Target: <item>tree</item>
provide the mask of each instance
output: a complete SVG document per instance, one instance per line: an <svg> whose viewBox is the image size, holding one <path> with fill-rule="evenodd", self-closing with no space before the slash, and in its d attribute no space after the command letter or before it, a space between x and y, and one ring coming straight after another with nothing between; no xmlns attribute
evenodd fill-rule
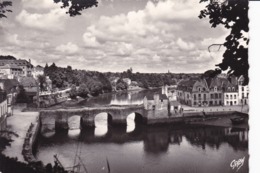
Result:
<svg viewBox="0 0 260 173"><path fill-rule="evenodd" d="M88 95L90 91L89 90L86 84L80 84L79 88L78 89L78 94L80 97L87 98Z"/></svg>
<svg viewBox="0 0 260 173"><path fill-rule="evenodd" d="M8 9L7 10L8 6L12 6L12 2L10 1L2 1L4 2L0 2L0 18L6 18L8 17L4 14L7 12L12 12L12 10Z"/></svg>
<svg viewBox="0 0 260 173"><path fill-rule="evenodd" d="M71 16L81 15L81 11L85 9L90 8L94 6L96 6L97 8L98 2L97 0L54 0L55 3L60 3L61 1L62 5L61 8L65 8L69 7L69 10L65 13L67 13Z"/></svg>
<svg viewBox="0 0 260 173"><path fill-rule="evenodd" d="M248 44L249 40L248 35L249 28L248 23L249 23L248 14L248 0L200 0L200 3L205 2L209 2L205 9L200 12L199 18L204 18L208 17L210 19L209 22L213 28L217 27L219 25L223 25L225 28L230 29L230 33L226 38L226 42L219 44L214 44L209 47L209 52L211 46L220 46L218 47L224 46L226 49L223 55L223 59L221 63L216 65L218 68L215 70L222 71L228 70L228 74L229 76L233 75L238 77L242 75L245 77L244 85L247 85L249 81L248 72L249 67L248 60ZM240 44L244 41L244 45Z"/></svg>
<svg viewBox="0 0 260 173"><path fill-rule="evenodd" d="M76 99L77 95L77 90L76 85L72 85L71 87L70 94L70 98L72 99Z"/></svg>
<svg viewBox="0 0 260 173"><path fill-rule="evenodd" d="M38 81L40 85L40 90L43 91L45 90L46 80L46 76L44 75L39 75L37 76L38 80Z"/></svg>

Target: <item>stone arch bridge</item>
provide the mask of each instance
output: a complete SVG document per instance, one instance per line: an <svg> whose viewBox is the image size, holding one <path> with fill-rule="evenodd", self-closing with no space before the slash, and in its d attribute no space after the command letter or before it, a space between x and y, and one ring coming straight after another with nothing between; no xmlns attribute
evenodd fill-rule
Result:
<svg viewBox="0 0 260 173"><path fill-rule="evenodd" d="M88 108L74 108L68 109L46 110L42 110L40 113L40 120L42 127L42 131L52 131L56 129L67 129L69 128L68 123L68 119L73 116L80 116L81 121L80 119L81 128L95 128L95 116L101 113L107 113L108 115L108 123L114 126L126 126L127 122L126 123L127 116L133 113L135 113L135 121L141 123L146 123L147 121L147 115L146 111L143 106L144 105L130 105L128 106L108 106Z"/></svg>

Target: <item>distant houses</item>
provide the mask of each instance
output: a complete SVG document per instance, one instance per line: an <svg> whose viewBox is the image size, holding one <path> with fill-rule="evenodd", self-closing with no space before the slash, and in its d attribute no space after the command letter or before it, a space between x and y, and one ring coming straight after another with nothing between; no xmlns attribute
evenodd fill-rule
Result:
<svg viewBox="0 0 260 173"><path fill-rule="evenodd" d="M17 59L19 60L14 59L10 60L1 59L0 62L0 78L3 78L12 79L16 78L20 76L29 76L32 74L33 66L31 63L30 58L29 61L22 59Z"/></svg>
<svg viewBox="0 0 260 173"><path fill-rule="evenodd" d="M214 78L193 78L180 81L178 85L176 90L177 94L177 100L181 103L193 107L221 106L227 106L247 104L248 94L248 86L242 86L243 78L239 78L231 77L231 80L228 80L223 74Z"/></svg>

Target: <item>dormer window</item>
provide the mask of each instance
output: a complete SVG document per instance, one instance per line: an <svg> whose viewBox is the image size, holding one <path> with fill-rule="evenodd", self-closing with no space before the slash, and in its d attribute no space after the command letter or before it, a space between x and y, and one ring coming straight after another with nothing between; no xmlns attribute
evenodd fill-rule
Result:
<svg viewBox="0 0 260 173"><path fill-rule="evenodd" d="M232 91L235 91L235 87L232 87Z"/></svg>
<svg viewBox="0 0 260 173"><path fill-rule="evenodd" d="M200 86L198 89L199 93L201 90Z"/></svg>
<svg viewBox="0 0 260 173"><path fill-rule="evenodd" d="M214 91L217 91L217 86L215 86L214 89Z"/></svg>
<svg viewBox="0 0 260 173"><path fill-rule="evenodd" d="M232 90L230 89L232 88L228 87L228 91Z"/></svg>

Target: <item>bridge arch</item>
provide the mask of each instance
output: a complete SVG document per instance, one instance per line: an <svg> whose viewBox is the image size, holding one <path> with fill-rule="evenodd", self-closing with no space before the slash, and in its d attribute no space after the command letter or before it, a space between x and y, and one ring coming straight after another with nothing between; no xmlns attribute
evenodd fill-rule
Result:
<svg viewBox="0 0 260 173"><path fill-rule="evenodd" d="M95 130L94 132L95 136L102 136L106 135L108 131L108 127L112 122L113 118L111 114L107 112L101 112L94 115L94 124Z"/></svg>
<svg viewBox="0 0 260 173"><path fill-rule="evenodd" d="M127 127L126 132L128 133L133 132L136 128L142 124L144 124L145 120L142 114L141 114L137 112L134 112L130 113L128 116L127 114L126 121Z"/></svg>

